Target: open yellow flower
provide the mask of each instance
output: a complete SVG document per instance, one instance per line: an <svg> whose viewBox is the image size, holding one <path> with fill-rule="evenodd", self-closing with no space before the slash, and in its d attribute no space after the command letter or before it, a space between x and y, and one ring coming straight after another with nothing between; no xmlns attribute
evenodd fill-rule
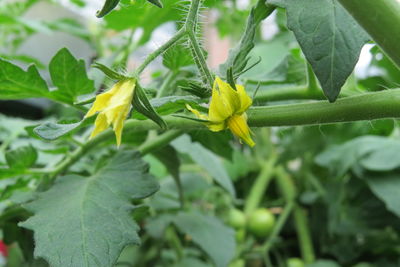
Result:
<svg viewBox="0 0 400 267"><path fill-rule="evenodd" d="M252 148L255 144L251 137L251 132L247 123L247 116L245 112L252 104L252 99L247 94L243 86L241 85L235 85L236 90L232 88L229 84L223 81L218 77L216 77L213 87L208 116L200 113L200 112L187 105L187 108L192 112L200 119L210 121L205 125L212 131L217 132L229 128L235 136L237 136Z"/></svg>
<svg viewBox="0 0 400 267"><path fill-rule="evenodd" d="M96 96L96 100L91 108L84 117L86 118L92 116L98 112L99 112L95 122L95 128L91 134L90 139L94 137L112 125L116 136L117 145L121 145L121 139L124 122L130 110L136 84L136 79L125 79L127 80L122 80L117 83L108 91Z"/></svg>

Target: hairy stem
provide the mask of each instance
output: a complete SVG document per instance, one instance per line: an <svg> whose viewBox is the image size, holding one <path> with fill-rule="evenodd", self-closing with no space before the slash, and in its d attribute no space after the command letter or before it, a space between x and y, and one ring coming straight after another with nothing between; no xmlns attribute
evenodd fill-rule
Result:
<svg viewBox="0 0 400 267"><path fill-rule="evenodd" d="M188 15L185 24L186 30L195 59L200 71L205 77L209 85L212 86L214 80L212 75L208 67L202 50L196 37L196 31L198 16L200 5L200 0L192 0Z"/></svg>
<svg viewBox="0 0 400 267"><path fill-rule="evenodd" d="M196 37L194 32L190 31L188 33L190 43L193 49L193 53L194 53L198 63L201 72L205 77L210 87L212 87L213 83L213 77L208 67L203 53Z"/></svg>
<svg viewBox="0 0 400 267"><path fill-rule="evenodd" d="M138 67L136 71L136 75L137 75L141 74L148 65L155 59L160 55L166 51L171 47L178 41L185 36L186 32L182 27L178 32L176 32L174 36L161 46L150 54L147 57L142 64Z"/></svg>

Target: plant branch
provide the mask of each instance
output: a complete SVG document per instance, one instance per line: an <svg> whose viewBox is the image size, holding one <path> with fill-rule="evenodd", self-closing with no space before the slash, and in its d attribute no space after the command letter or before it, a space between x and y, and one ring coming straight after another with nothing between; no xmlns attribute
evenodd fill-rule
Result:
<svg viewBox="0 0 400 267"><path fill-rule="evenodd" d="M298 205L294 205L294 217L295 225L299 241L300 248L303 260L307 264L314 262L315 258L314 250L310 233L308 225L308 219L306 213L306 211Z"/></svg>
<svg viewBox="0 0 400 267"><path fill-rule="evenodd" d="M211 86L212 88L214 78L213 77L207 65L205 58L194 32L193 32L189 30L188 32L188 36L190 41L190 43L193 49L193 53L195 54L198 64L198 66L200 70L205 77L210 87Z"/></svg>
<svg viewBox="0 0 400 267"><path fill-rule="evenodd" d="M265 242L261 248L261 250L264 254L268 253L268 252L274 243L290 215L293 209L294 205L295 204L291 201L286 204L281 214L280 214L273 230L267 241Z"/></svg>
<svg viewBox="0 0 400 267"><path fill-rule="evenodd" d="M174 36L165 43L162 45L157 49L148 55L142 64L137 68L136 72L136 76L140 75L149 64L160 55L162 54L175 44L178 41L185 36L186 32L184 28L184 27L177 32L176 32Z"/></svg>
<svg viewBox="0 0 400 267"><path fill-rule="evenodd" d="M161 148L184 133L182 130L170 130L147 141L141 145L138 149L141 153L143 155L147 154L153 151Z"/></svg>
<svg viewBox="0 0 400 267"><path fill-rule="evenodd" d="M331 123L392 118L396 118L400 117L400 88L384 91L364 94L340 99L333 103L326 101L320 101L308 103L270 106L252 108L248 110L249 122L249 126L256 127L285 126L308 125L314 125ZM101 143L114 137L114 132L110 129L103 132L74 151L54 169L50 178L54 178L59 174L63 172L78 160L84 154ZM169 115L164 117L169 129L178 129L186 131L192 129L198 129L205 128L203 123L196 121ZM159 126L150 120L127 120L124 129L124 134L159 129ZM151 146L147 143L146 147Z"/></svg>
<svg viewBox="0 0 400 267"><path fill-rule="evenodd" d="M246 215L251 214L255 210L256 210L260 203L273 176L274 172L274 165L276 161L276 157L273 153L269 158L264 164L258 176L252 186L249 194L245 204L244 211Z"/></svg>
<svg viewBox="0 0 400 267"><path fill-rule="evenodd" d="M196 58L200 72L204 75L207 80L208 84L212 87L213 81L213 77L208 67L202 50L196 37L196 31L198 16L200 5L200 0L192 0L188 15L185 24L186 32L189 38L190 43L193 52Z"/></svg>

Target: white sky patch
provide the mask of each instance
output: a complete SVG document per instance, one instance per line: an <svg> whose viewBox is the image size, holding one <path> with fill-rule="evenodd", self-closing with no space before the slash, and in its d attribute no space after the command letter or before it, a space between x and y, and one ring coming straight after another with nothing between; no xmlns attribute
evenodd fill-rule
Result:
<svg viewBox="0 0 400 267"><path fill-rule="evenodd" d="M82 16L87 18L94 17L97 11L101 9L104 3L104 1L94 0L85 0L86 5L83 7L78 7L70 2L70 0L59 0L62 5L75 12Z"/></svg>
<svg viewBox="0 0 400 267"><path fill-rule="evenodd" d="M370 53L370 49L375 45L373 44L367 44L362 48L359 59L355 67L355 73L356 77L361 78L366 78L368 74L367 72L368 68L369 65L372 59L372 54Z"/></svg>

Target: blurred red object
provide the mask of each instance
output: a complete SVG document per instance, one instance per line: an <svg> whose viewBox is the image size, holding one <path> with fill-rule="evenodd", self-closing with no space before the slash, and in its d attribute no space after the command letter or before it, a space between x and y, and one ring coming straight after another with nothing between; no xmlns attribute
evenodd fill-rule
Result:
<svg viewBox="0 0 400 267"><path fill-rule="evenodd" d="M3 243L4 242L0 240L0 253L1 253L3 257L7 257L8 253L7 246Z"/></svg>

